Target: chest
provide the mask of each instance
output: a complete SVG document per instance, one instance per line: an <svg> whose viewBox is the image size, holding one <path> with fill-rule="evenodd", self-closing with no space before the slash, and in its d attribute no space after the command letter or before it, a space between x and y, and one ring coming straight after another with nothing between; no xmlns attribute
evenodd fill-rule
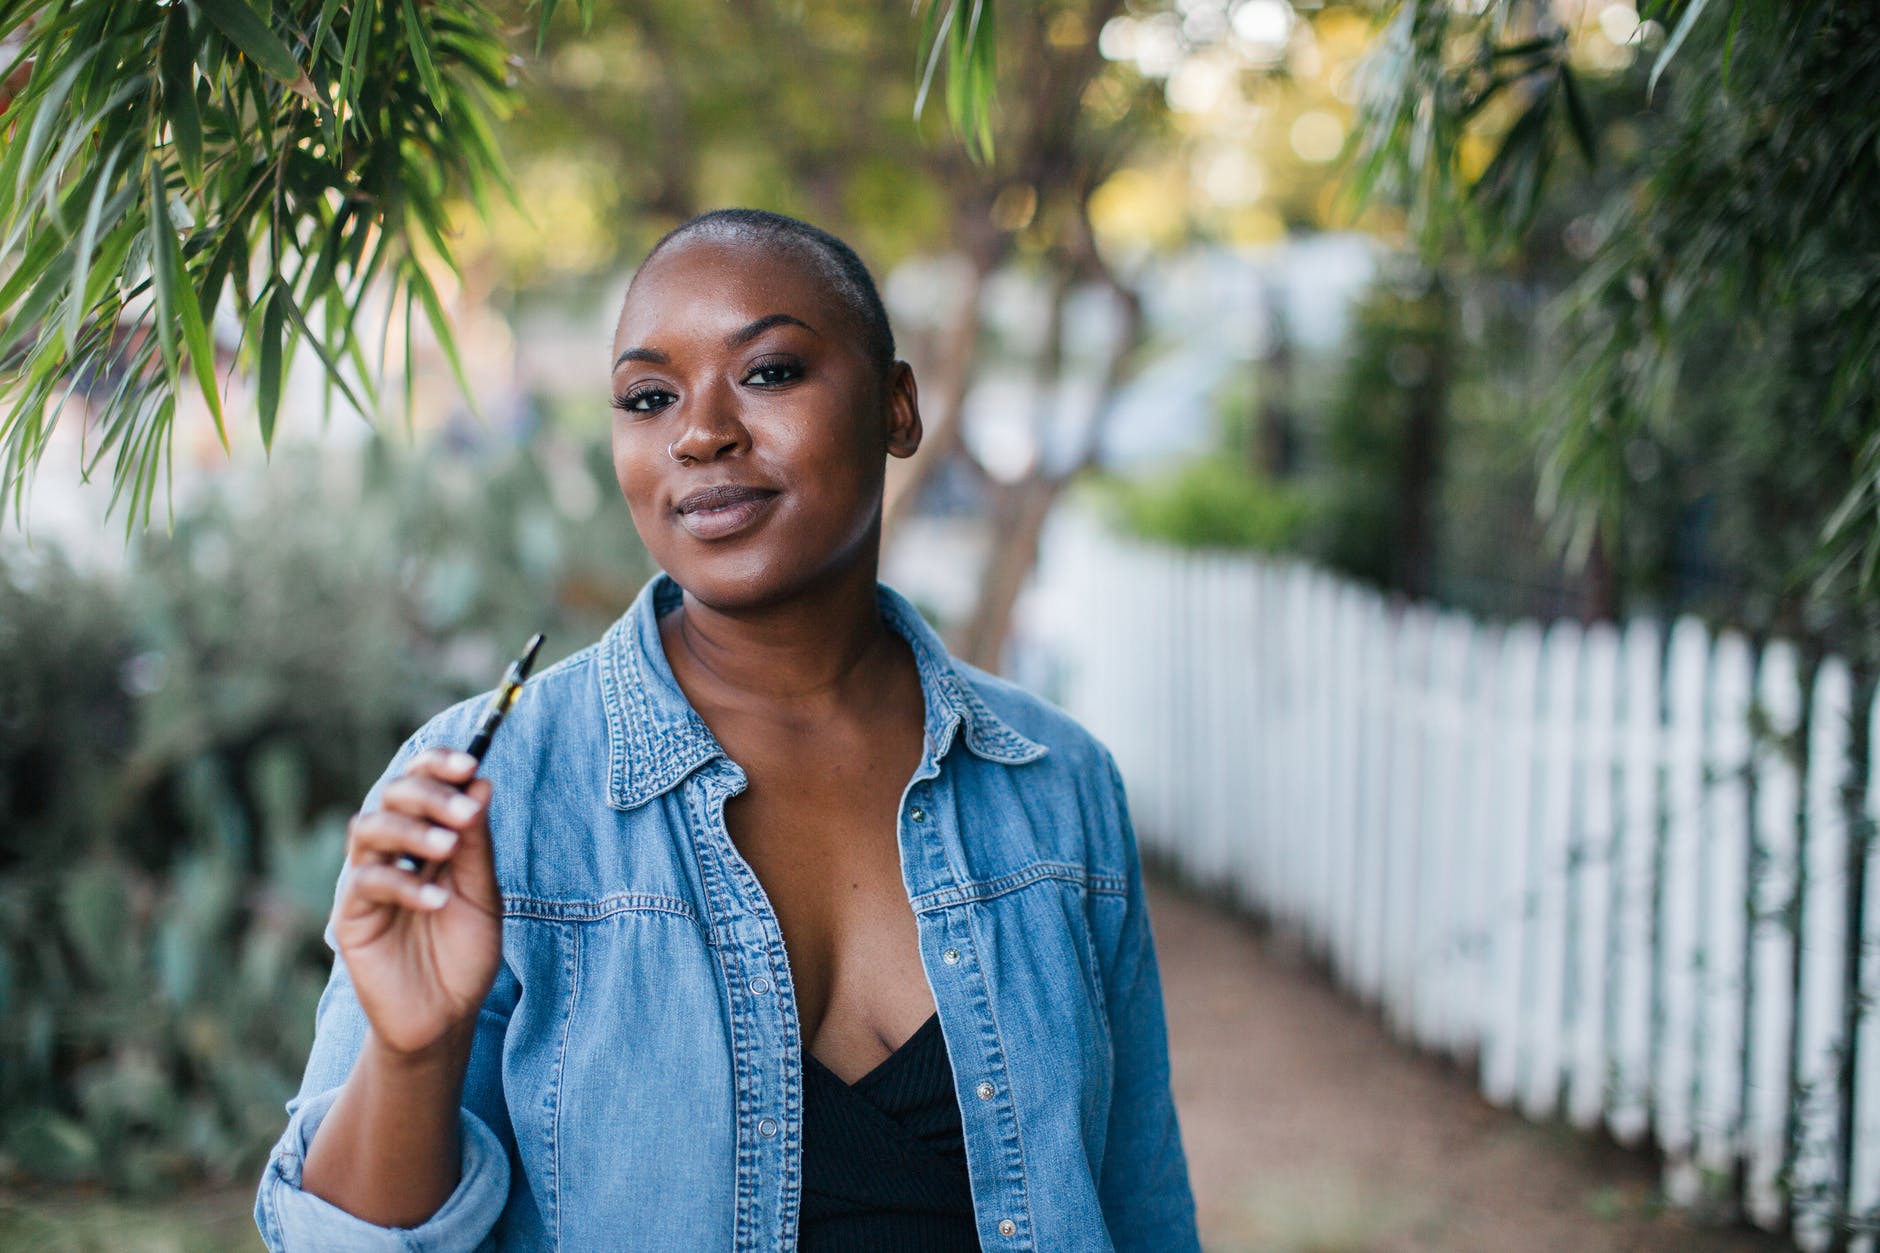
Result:
<svg viewBox="0 0 1880 1253"><path fill-rule="evenodd" d="M920 962L917 927L903 877L898 835L902 795L922 756L922 726L914 717L869 727L833 728L798 736L744 735L729 727L724 746L745 772L747 786L724 809L728 834L762 886L784 937L798 1012L802 1045L839 1076L849 1080L869 1071L917 1030L935 1008Z"/></svg>

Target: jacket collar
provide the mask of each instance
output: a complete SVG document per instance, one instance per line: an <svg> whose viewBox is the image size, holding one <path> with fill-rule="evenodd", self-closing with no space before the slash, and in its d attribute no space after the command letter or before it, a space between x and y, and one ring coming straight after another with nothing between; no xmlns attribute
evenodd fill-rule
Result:
<svg viewBox="0 0 1880 1253"><path fill-rule="evenodd" d="M658 618L680 602L683 590L662 570L643 587L630 607L609 629L600 643L600 680L610 748L610 805L629 810L669 790L699 766L725 753L676 682L659 636ZM960 729L967 747L983 759L1018 765L1044 756L1046 747L1018 732L991 710L955 665L941 640L907 599L885 584L877 583L878 602L885 621L908 641L915 657L924 698L926 746L934 763L943 759Z"/></svg>

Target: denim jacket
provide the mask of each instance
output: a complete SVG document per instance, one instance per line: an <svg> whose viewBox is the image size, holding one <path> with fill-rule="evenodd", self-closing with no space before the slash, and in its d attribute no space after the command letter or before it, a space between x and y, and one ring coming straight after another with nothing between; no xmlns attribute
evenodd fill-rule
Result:
<svg viewBox="0 0 1880 1253"><path fill-rule="evenodd" d="M775 1253L795 1248L801 1177L802 1077L797 1009L780 926L756 878L729 838L723 808L745 782L675 682L656 625L680 588L660 573L601 639L531 679L482 764L495 789L488 816L503 907L502 964L479 1017L461 1104L461 1182L435 1215L415 1228L378 1228L299 1188L305 1149L356 1058L368 1025L340 959L319 1004L313 1053L259 1187L255 1217L268 1248L278 1251L703 1250ZM986 1250L1198 1250L1190 1185L1169 1085L1163 1004L1135 839L1111 754L1067 715L1015 686L955 660L905 597L880 585L883 619L911 643L925 700L924 756L902 795L898 831L903 876L955 1081L979 1240ZM364 806L426 746L465 744L485 701L478 697L438 714L404 743Z"/></svg>

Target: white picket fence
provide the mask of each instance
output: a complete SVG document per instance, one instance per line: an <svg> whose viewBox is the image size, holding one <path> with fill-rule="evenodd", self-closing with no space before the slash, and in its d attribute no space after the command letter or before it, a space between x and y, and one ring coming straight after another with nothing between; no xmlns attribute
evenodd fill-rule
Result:
<svg viewBox="0 0 1880 1253"><path fill-rule="evenodd" d="M1850 759L1853 687L1847 666L1831 658L1805 675L1793 648L1711 633L1697 621L1488 625L1425 605L1402 605L1306 564L1144 547L1071 516L1049 532L1031 617L1055 661L1059 698L1118 755L1143 847L1299 937L1403 1039L1471 1065L1492 1102L1663 1149L1673 1201L1736 1200L1751 1221L1817 1251L1853 1233L1853 1248L1870 1250L1880 1203L1880 1022L1853 1009L1880 994L1880 856L1862 859L1870 811L1849 822L1846 784L1869 773ZM1853 1035L1852 1100L1841 1063ZM1880 748L1880 705L1867 716Z"/></svg>

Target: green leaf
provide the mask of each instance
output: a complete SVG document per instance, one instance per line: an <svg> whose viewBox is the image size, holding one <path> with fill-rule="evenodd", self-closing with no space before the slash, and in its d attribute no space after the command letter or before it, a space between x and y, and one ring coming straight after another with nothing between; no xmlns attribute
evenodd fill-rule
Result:
<svg viewBox="0 0 1880 1253"><path fill-rule="evenodd" d="M25 198L27 182L52 135L53 128L63 117L65 102L78 75L98 52L99 47L93 47L82 54L62 73L55 78L44 95L30 101L32 121L20 153L15 193L19 198ZM20 100L13 105L24 113L28 101Z"/></svg>
<svg viewBox="0 0 1880 1253"><path fill-rule="evenodd" d="M401 0L403 20L414 62L420 78L435 108L442 114L448 110L448 100L432 56L425 30L414 0Z"/></svg>
<svg viewBox="0 0 1880 1253"><path fill-rule="evenodd" d="M0 312L8 312L63 255L62 242L54 232L46 231L33 238L16 267L0 285ZM4 321L16 324L19 320L19 313L15 312Z"/></svg>
<svg viewBox="0 0 1880 1253"><path fill-rule="evenodd" d="M302 68L286 45L269 27L266 21L242 0L192 0L196 7L250 60L271 75L291 85L299 82L304 76Z"/></svg>
<svg viewBox="0 0 1880 1253"><path fill-rule="evenodd" d="M373 13L377 0L357 0L350 10L338 96L341 101L351 101L366 79L366 65L369 54L374 18ZM353 117L355 125L364 126L364 117L355 110Z"/></svg>
<svg viewBox="0 0 1880 1253"><path fill-rule="evenodd" d="M1579 147L1589 166L1596 168L1598 163L1597 146L1594 128L1573 74L1566 62L1562 60L1557 68L1570 126Z"/></svg>
<svg viewBox="0 0 1880 1253"><path fill-rule="evenodd" d="M323 340L312 331L303 312L285 288L277 288L276 293L280 298L289 319L320 358L327 371L327 378L359 413L370 417L372 410L361 402L342 374L338 363Z"/></svg>
<svg viewBox="0 0 1880 1253"><path fill-rule="evenodd" d="M474 396L467 380L448 317L433 285L415 257L407 257L404 272L409 289L417 295L424 308L434 334L444 352L467 403L475 410Z"/></svg>
<svg viewBox="0 0 1880 1253"><path fill-rule="evenodd" d="M60 251L56 253L38 281L13 312L10 321L0 328L0 357L7 353L34 332L41 318L46 315L59 295L67 290L72 259L69 252ZM45 348L50 349L52 342L49 336Z"/></svg>
<svg viewBox="0 0 1880 1253"><path fill-rule="evenodd" d="M191 185L200 188L202 181L202 131L195 90L194 59L185 9L181 4L172 6L162 40L160 64L164 109L182 168Z"/></svg>
<svg viewBox="0 0 1880 1253"><path fill-rule="evenodd" d="M258 392L259 419L264 450L270 451L281 392L286 311L281 289L277 286L270 291L261 327L259 349Z"/></svg>
<svg viewBox="0 0 1880 1253"><path fill-rule="evenodd" d="M213 347L198 298L190 284L181 247L176 245L172 235L172 248L168 259L179 295L177 303L180 313L185 340L199 386L213 418L218 437L226 454L230 449L215 371L216 363Z"/></svg>
<svg viewBox="0 0 1880 1253"><path fill-rule="evenodd" d="M1654 63L1648 79L1646 100L1651 101L1661 74L1687 38L1697 20L1709 4L1710 0L1691 0Z"/></svg>
<svg viewBox="0 0 1880 1253"><path fill-rule="evenodd" d="M119 147L109 153L95 181L85 220L72 253L74 262L72 285L73 295L66 313L63 331L67 352L73 351L77 340L79 328L87 303L85 295L89 285L89 271L97 233L118 162L128 152L128 147Z"/></svg>
<svg viewBox="0 0 1880 1253"><path fill-rule="evenodd" d="M1732 62L1735 43L1743 10L1741 0L1733 5L1730 19L1722 49L1720 73L1721 80L1726 90L1732 86L1731 77Z"/></svg>
<svg viewBox="0 0 1880 1253"><path fill-rule="evenodd" d="M177 246L167 206L167 197L160 168L153 159L146 164L149 205L150 267L154 285L157 331L166 365L173 374L176 366L175 323L177 303L176 274L168 263L168 252Z"/></svg>

